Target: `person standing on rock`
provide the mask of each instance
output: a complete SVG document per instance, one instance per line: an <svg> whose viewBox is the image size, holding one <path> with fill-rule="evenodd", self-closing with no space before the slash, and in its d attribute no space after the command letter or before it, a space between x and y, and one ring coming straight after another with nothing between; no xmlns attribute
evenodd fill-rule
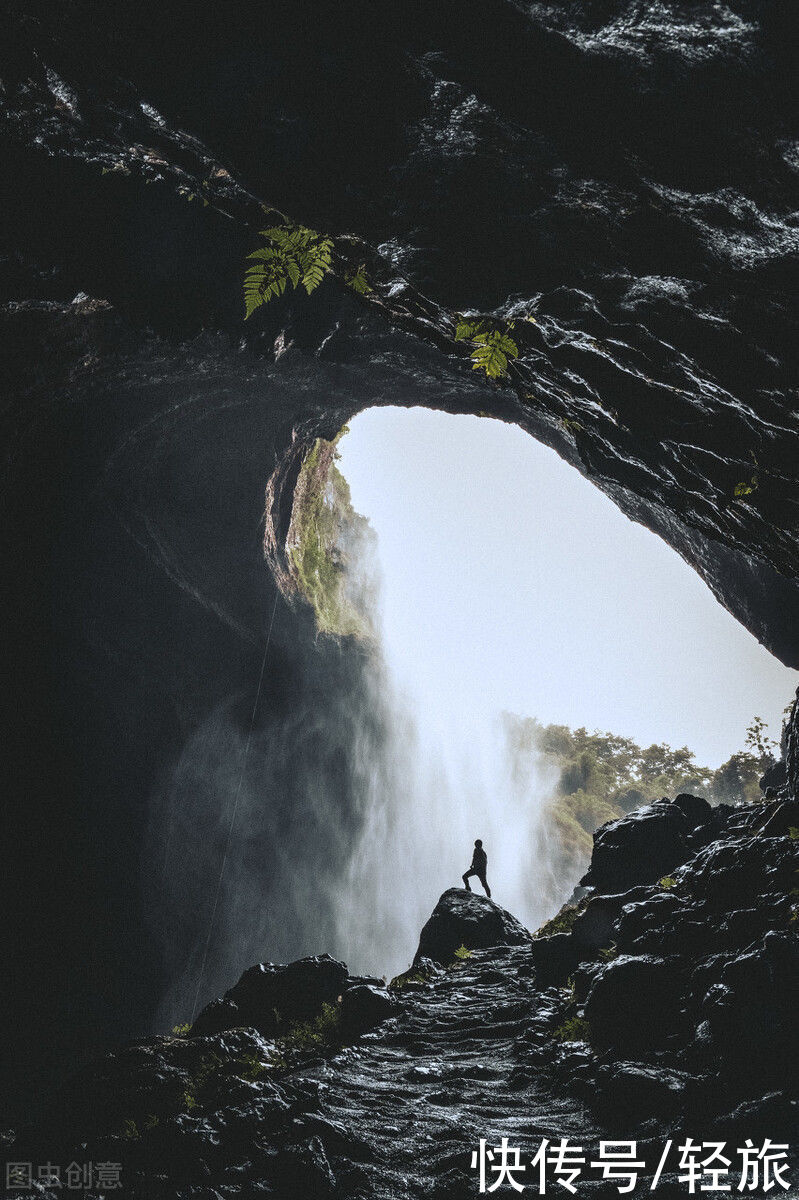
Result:
<svg viewBox="0 0 799 1200"><path fill-rule="evenodd" d="M472 891L468 881L470 877L475 876L478 878L484 889L488 898L492 895L486 878L487 866L487 855L483 848L482 839L476 839L472 860L470 868L462 877L464 885L467 891Z"/></svg>

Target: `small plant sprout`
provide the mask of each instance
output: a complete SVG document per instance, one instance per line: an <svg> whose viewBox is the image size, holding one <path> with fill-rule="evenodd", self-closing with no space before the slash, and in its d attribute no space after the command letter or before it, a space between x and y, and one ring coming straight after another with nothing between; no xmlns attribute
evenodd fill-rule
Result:
<svg viewBox="0 0 799 1200"><path fill-rule="evenodd" d="M577 1015L572 1015L564 1020L562 1024L554 1030L554 1038L561 1042L590 1042L590 1025L586 1019Z"/></svg>
<svg viewBox="0 0 799 1200"><path fill-rule="evenodd" d="M676 886L677 881L673 876L665 875L658 881L660 887L668 890Z"/></svg>
<svg viewBox="0 0 799 1200"><path fill-rule="evenodd" d="M463 944L454 951L456 960L464 961L472 957L473 952Z"/></svg>

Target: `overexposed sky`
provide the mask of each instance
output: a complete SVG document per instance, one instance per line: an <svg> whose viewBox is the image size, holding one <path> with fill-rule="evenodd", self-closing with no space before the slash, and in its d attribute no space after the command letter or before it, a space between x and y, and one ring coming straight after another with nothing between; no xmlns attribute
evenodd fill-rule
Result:
<svg viewBox="0 0 799 1200"><path fill-rule="evenodd" d="M357 415L340 444L340 468L350 484L354 508L368 518L378 535L383 581L383 631L386 656L401 686L431 713L443 707L467 724L505 710L551 722L609 730L648 743L688 744L703 765L715 766L744 745L745 728L756 713L764 718L778 738L782 711L796 690L799 673L785 668L717 602L705 584L664 541L630 520L579 473L517 427L491 420L416 409L380 408Z"/></svg>

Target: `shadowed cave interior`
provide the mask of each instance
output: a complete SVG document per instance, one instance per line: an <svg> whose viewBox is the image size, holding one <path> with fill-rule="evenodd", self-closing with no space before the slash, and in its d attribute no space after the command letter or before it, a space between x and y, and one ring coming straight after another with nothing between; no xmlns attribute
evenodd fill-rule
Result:
<svg viewBox="0 0 799 1200"><path fill-rule="evenodd" d="M290 911L306 911L309 897L291 890L303 844L324 831L329 861L313 881L314 896L333 889L369 801L363 762L380 760L387 738L387 680L366 641L319 636L314 611L298 596L298 483L355 414L395 403L510 422L554 451L684 559L732 616L787 668L799 667L795 365L795 104L791 89L792 4L532 4L488 0L453 20L440 6L293 3L264 7L18 2L2 14L2 307L2 520L7 689L3 690L7 845L2 902L13 944L7 962L10 1042L3 1064L3 1108L9 1123L41 1107L58 1082L95 1055L190 1012L269 627L272 631L248 769L259 777L258 837L241 842L238 863L262 879L263 841L281 841L265 893L220 892L220 935L210 941L200 1004L225 990L260 954L240 932L268 920L275 960L295 957ZM499 1077L520 1076L519 1104L539 1103L539 1068L555 1071L555 1091L582 1077L625 1119L656 1091L662 1115L711 1113L722 1129L729 1107L758 1100L764 1130L777 1130L789 1109L782 1071L795 1052L788 1003L795 964L789 895L796 850L785 817L756 802L741 810L685 805L610 826L591 866L602 929L587 946L573 935L538 954L533 980L526 948L511 944L448 975L408 1001L405 1051L423 1068L431 1029L456 1028L461 1005L485 1025L488 979ZM242 263L257 243L265 210L332 235L335 267L312 296L290 291L243 322ZM268 1102L289 1187L322 1187L311 1093L336 1075L325 1065L296 1083L304 1143L298 1150L280 1124L282 1083ZM456 331L464 312L513 325L519 353L499 382L480 377ZM631 992L650 996L672 1043L638 1044L612 1022L613 986L626 971ZM190 1186L206 1118L171 1108L159 1116ZM194 801L223 797L194 866L180 853ZM794 713L773 784L784 801L797 796L799 738ZM629 963L597 965L619 916L610 897L644 887L618 935ZM152 1049L157 1072L197 1073L198 1040ZM341 1195L358 1195L354 1143L337 1152L328 1127L325 1146ZM555 1036L588 1004L600 1051ZM698 885L660 888L663 846ZM226 1058L263 1054L268 1028L241 1044L221 1033ZM388 1031L364 1080L399 1071ZM128 1091L113 1079L84 1090L98 1106ZM76 1123L62 1137L72 1146L96 1120L75 1102ZM745 1081L728 1047L746 1045L757 1075ZM338 936L333 908L316 923L320 946ZM619 855L646 865L643 880L610 869ZM437 1172L455 1170L443 1119ZM579 969L572 1009L552 993ZM396 1090L413 1110L424 1086L417 1080ZM389 1192L405 1168L381 1164ZM325 986L340 988L348 977L334 967ZM514 1107L497 1082L497 1111ZM370 290L349 286L363 266ZM582 1120L564 1099L563 1122ZM296 36L274 38L279 20Z"/></svg>

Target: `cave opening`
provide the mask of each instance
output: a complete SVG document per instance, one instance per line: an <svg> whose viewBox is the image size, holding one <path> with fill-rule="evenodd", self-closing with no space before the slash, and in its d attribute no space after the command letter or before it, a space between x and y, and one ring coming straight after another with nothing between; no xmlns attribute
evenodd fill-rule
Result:
<svg viewBox="0 0 799 1200"><path fill-rule="evenodd" d="M734 803L759 796L758 781L780 739L784 711L799 677L765 650L719 603L696 573L656 535L632 521L577 471L512 423L421 408L381 407L360 412L328 448L322 497L308 538L308 475L300 474L288 554L324 633L359 639L369 648L389 729L384 740L354 748L370 781L348 859L331 897L340 942L353 968L378 974L405 969L420 927L442 890L459 884L476 836L485 840L494 898L534 930L570 898L588 862L593 829L643 802L683 790ZM305 461L318 470L319 442ZM330 552L326 567L318 553L321 538Z"/></svg>

